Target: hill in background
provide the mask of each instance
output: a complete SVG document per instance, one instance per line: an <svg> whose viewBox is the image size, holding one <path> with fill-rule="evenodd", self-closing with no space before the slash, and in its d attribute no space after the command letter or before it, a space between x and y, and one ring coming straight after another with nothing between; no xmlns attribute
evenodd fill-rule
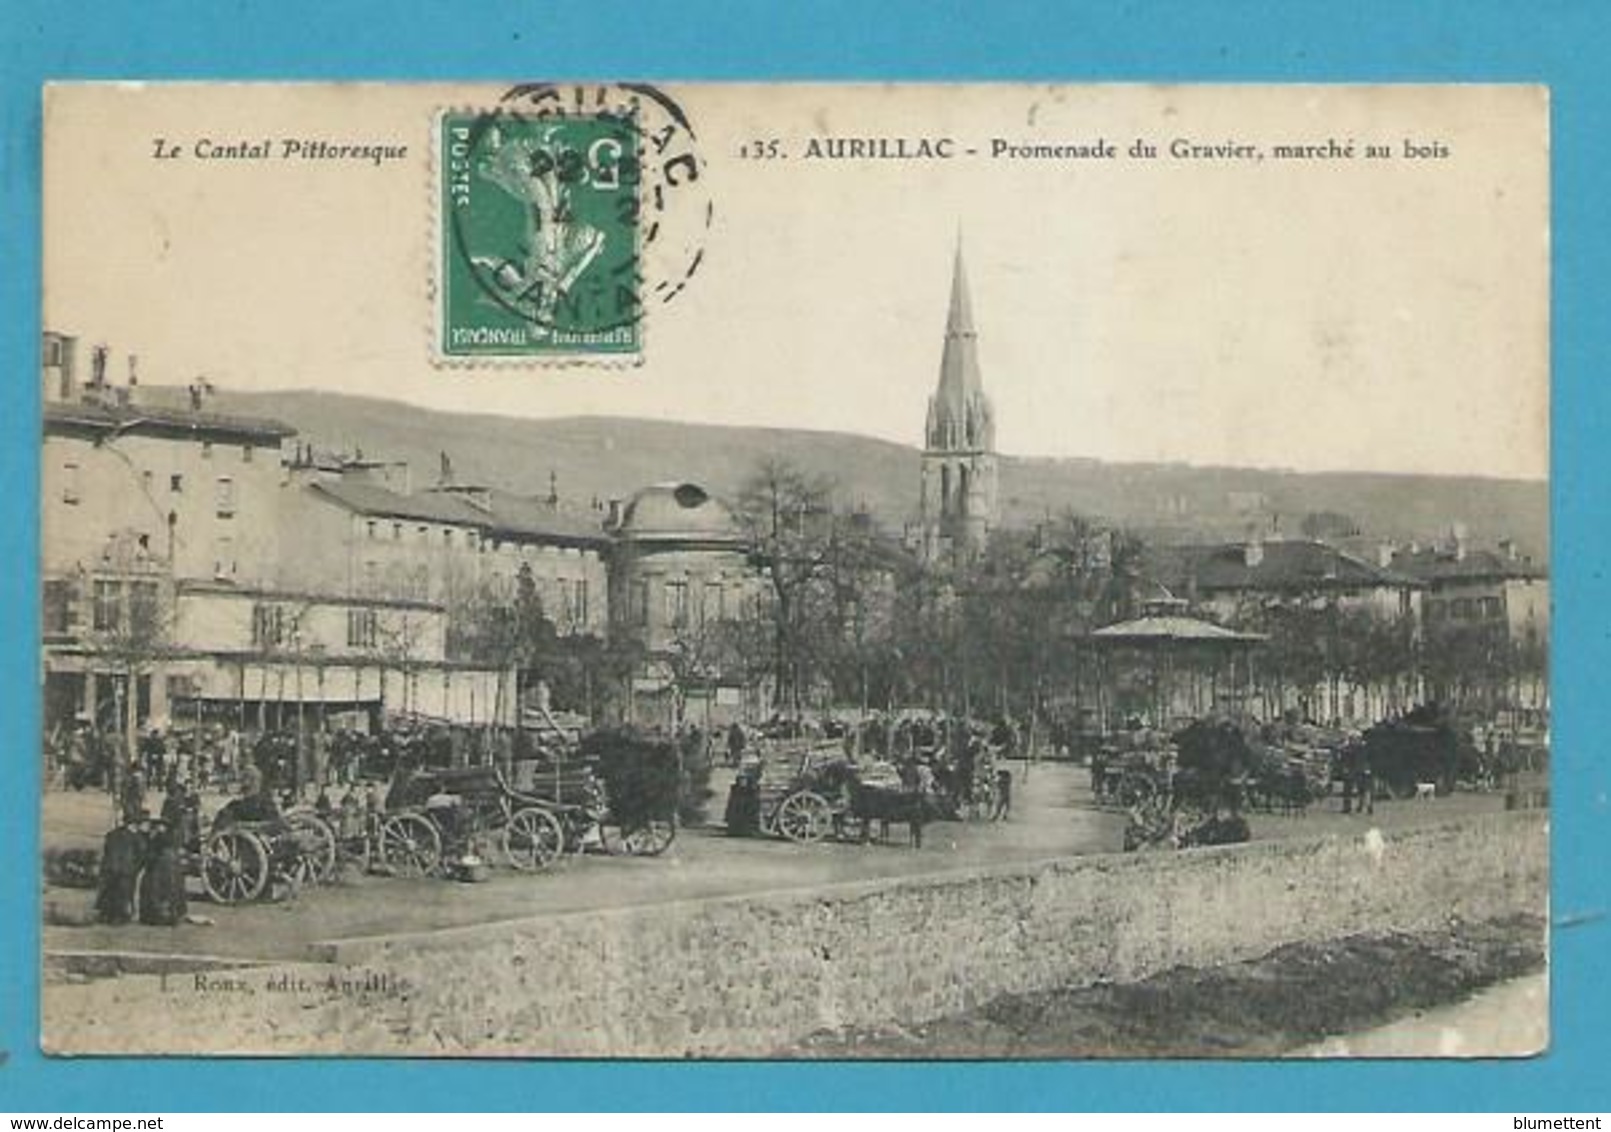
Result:
<svg viewBox="0 0 1611 1132"><path fill-rule="evenodd" d="M782 458L810 472L832 477L846 502L865 506L886 526L897 531L917 510L921 453L917 448L851 434L599 417L532 419L429 410L398 402L300 389L269 393L218 392L210 405L220 410L281 418L320 448L409 462L416 490L435 483L441 452L451 457L456 478L533 494L547 493L552 472L561 498L582 504L624 497L648 483L687 479L731 496L764 458ZM999 486L1004 523L1023 527L1070 509L1171 541L1241 537L1253 524L1274 525L1283 535L1300 536L1305 516L1324 512L1350 518L1364 538L1428 541L1461 522L1474 543L1487 545L1509 537L1539 562L1548 556L1548 490L1543 482L1468 477L1204 467L1001 456ZM143 388L143 395L182 401L182 391Z"/></svg>

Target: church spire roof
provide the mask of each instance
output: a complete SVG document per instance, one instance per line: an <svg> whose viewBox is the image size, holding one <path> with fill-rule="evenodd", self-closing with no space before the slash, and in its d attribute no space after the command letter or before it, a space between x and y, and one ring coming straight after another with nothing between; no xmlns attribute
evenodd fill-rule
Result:
<svg viewBox="0 0 1611 1132"><path fill-rule="evenodd" d="M955 248L951 295L947 323L947 337L958 336L974 337L975 333L962 242L959 234Z"/></svg>
<svg viewBox="0 0 1611 1132"><path fill-rule="evenodd" d="M976 333L960 234L955 251L951 291L938 385L931 399L926 441L930 449L991 449L994 445L993 413L983 387L977 356Z"/></svg>

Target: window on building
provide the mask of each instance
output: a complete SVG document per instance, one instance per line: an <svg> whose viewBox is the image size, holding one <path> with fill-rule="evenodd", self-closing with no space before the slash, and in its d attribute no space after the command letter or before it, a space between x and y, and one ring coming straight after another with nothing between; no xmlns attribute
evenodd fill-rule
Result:
<svg viewBox="0 0 1611 1132"><path fill-rule="evenodd" d="M392 525L392 537L394 541L401 541L403 533L403 524L395 521Z"/></svg>
<svg viewBox="0 0 1611 1132"><path fill-rule="evenodd" d="M1439 599L1427 601L1426 608L1426 618L1429 622L1438 621L1444 618L1446 611L1446 601Z"/></svg>
<svg viewBox="0 0 1611 1132"><path fill-rule="evenodd" d="M170 487L169 489L171 493L182 493L183 489L183 475L179 473L174 473L170 475Z"/></svg>
<svg viewBox="0 0 1611 1132"><path fill-rule="evenodd" d="M179 701L193 699L198 695L199 689L196 677L188 674L172 674L167 676L165 682L167 697L171 705Z"/></svg>
<svg viewBox="0 0 1611 1132"><path fill-rule="evenodd" d="M704 587L703 612L705 619L715 622L726 621L726 591L721 581L707 581Z"/></svg>
<svg viewBox="0 0 1611 1132"><path fill-rule="evenodd" d="M1473 614L1473 603L1471 598L1459 598L1451 601L1450 606L1450 614L1453 619L1462 620L1470 619Z"/></svg>
<svg viewBox="0 0 1611 1132"><path fill-rule="evenodd" d="M123 587L120 581L98 580L93 583L93 600L92 623L94 630L98 632L114 632L122 627L122 616Z"/></svg>
<svg viewBox="0 0 1611 1132"><path fill-rule="evenodd" d="M365 526L367 539L373 540L378 537L378 523L374 520L367 520Z"/></svg>
<svg viewBox="0 0 1611 1132"><path fill-rule="evenodd" d="M573 623L584 626L588 623L589 611L589 602L588 583L585 578L574 580L573 585L572 608L572 617Z"/></svg>
<svg viewBox="0 0 1611 1132"><path fill-rule="evenodd" d="M158 583L148 580L137 580L129 583L129 613L131 627L134 633L148 638L159 630L160 608Z"/></svg>
<svg viewBox="0 0 1611 1132"><path fill-rule="evenodd" d="M276 603L255 603L253 610L252 635L253 646L260 648L274 648L284 643L285 629L284 608Z"/></svg>
<svg viewBox="0 0 1611 1132"><path fill-rule="evenodd" d="M77 504L80 500L80 466L75 462L68 462L63 464L62 501L66 504Z"/></svg>
<svg viewBox="0 0 1611 1132"><path fill-rule="evenodd" d="M688 623L688 584L686 580L667 581L665 593L666 618L669 625L675 628L685 628Z"/></svg>
<svg viewBox="0 0 1611 1132"><path fill-rule="evenodd" d="M218 518L230 518L234 516L236 508L236 501L235 484L231 476L219 476L216 482L216 512Z"/></svg>
<svg viewBox="0 0 1611 1132"><path fill-rule="evenodd" d="M451 528L445 528L443 532L443 536L444 546L452 547L454 539L453 537L454 533Z"/></svg>
<svg viewBox="0 0 1611 1132"><path fill-rule="evenodd" d="M1503 614L1501 598L1495 597L1486 597L1481 600L1482 616L1486 619L1499 619Z"/></svg>
<svg viewBox="0 0 1611 1132"><path fill-rule="evenodd" d="M142 489L147 496L150 496L154 490L154 473L149 470L144 470L141 475Z"/></svg>
<svg viewBox="0 0 1611 1132"><path fill-rule="evenodd" d="M53 336L48 336L44 339L43 350L43 366L58 367L64 365L64 353L62 340Z"/></svg>
<svg viewBox="0 0 1611 1132"><path fill-rule="evenodd" d="M249 444L244 444L241 450L241 459L243 463L252 463L254 458L254 450L253 446Z"/></svg>
<svg viewBox="0 0 1611 1132"><path fill-rule="evenodd" d="M648 625L650 600L649 595L649 583L647 578L634 583L632 599L632 618L635 624L643 626Z"/></svg>
<svg viewBox="0 0 1611 1132"><path fill-rule="evenodd" d="M371 594L378 593L380 576L378 564L375 560L365 560L362 566L362 581L365 592Z"/></svg>
<svg viewBox="0 0 1611 1132"><path fill-rule="evenodd" d="M213 455L213 444L210 442L203 442L201 446L201 457L205 460L210 460Z"/></svg>
<svg viewBox="0 0 1611 1132"><path fill-rule="evenodd" d="M422 540L428 537L429 529L427 525L422 524L417 527L417 534Z"/></svg>
<svg viewBox="0 0 1611 1132"><path fill-rule="evenodd" d="M236 573L236 563L234 551L234 544L232 536L219 536L214 542L214 577L222 579L232 578Z"/></svg>
<svg viewBox="0 0 1611 1132"><path fill-rule="evenodd" d="M347 612L347 645L353 648L372 648L376 645L378 633L378 618L377 611L373 609L352 609Z"/></svg>
<svg viewBox="0 0 1611 1132"><path fill-rule="evenodd" d="M72 633L74 628L73 584L64 578L44 581L42 601L43 632L48 635L64 635Z"/></svg>
<svg viewBox="0 0 1611 1132"><path fill-rule="evenodd" d="M430 593L430 576L429 567L422 564L415 568L412 588L414 597L418 600L428 600Z"/></svg>

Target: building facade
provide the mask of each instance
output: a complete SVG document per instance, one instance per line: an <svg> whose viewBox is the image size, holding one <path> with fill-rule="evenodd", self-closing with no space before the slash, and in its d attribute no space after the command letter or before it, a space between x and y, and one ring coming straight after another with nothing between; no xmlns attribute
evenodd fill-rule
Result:
<svg viewBox="0 0 1611 1132"><path fill-rule="evenodd" d="M746 696L753 690L737 671L735 629L742 621L753 621L763 586L745 533L728 507L698 484L662 483L641 489L621 506L609 525L613 538L609 600L613 635L638 643L646 655L643 670L633 681L630 714L640 723L663 724L684 718L719 726L753 709Z"/></svg>
<svg viewBox="0 0 1611 1132"><path fill-rule="evenodd" d="M312 483L281 450L295 431L281 422L213 411L204 380L189 386L187 403L169 404L139 383L132 358L126 384L111 383L105 347L93 348L87 379L78 374L79 342L48 332L43 341L41 482L42 673L46 732L83 722L111 732L192 719L261 727L320 718L328 711L363 711L375 719L399 711L468 723L514 718L515 702L508 672L452 662L445 651L447 610L439 592L417 597L363 586L365 560L348 549L368 529L348 512L305 505Z"/></svg>

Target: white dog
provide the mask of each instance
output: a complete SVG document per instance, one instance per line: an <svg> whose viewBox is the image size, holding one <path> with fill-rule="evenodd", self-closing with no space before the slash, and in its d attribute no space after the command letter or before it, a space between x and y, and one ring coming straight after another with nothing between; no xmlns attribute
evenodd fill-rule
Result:
<svg viewBox="0 0 1611 1132"><path fill-rule="evenodd" d="M1423 800L1433 800L1436 795L1436 784L1431 782L1418 782L1415 787L1414 799L1418 801Z"/></svg>

